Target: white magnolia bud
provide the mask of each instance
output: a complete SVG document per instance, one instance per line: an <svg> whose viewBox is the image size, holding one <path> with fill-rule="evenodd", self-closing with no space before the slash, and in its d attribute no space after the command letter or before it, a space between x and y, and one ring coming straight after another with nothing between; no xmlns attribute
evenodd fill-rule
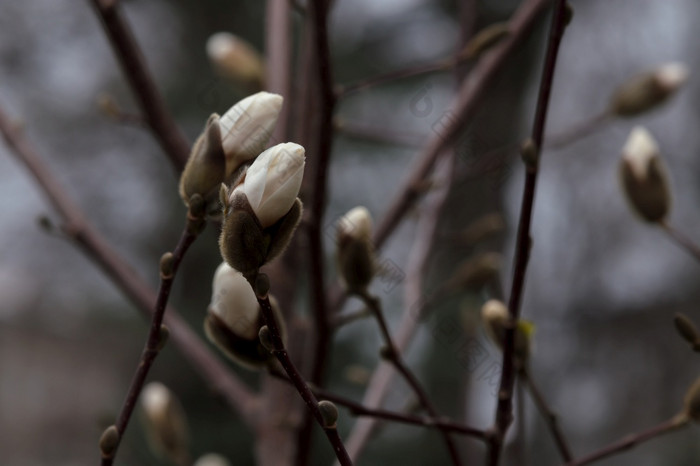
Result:
<svg viewBox="0 0 700 466"><path fill-rule="evenodd" d="M266 92L259 92L243 99L228 110L219 120L223 148L226 159L226 180L242 164L254 158L260 154L268 143L280 112L283 102L282 96Z"/></svg>
<svg viewBox="0 0 700 466"><path fill-rule="evenodd" d="M482 306L481 313L482 318L489 336L496 345L503 350L506 329L510 321L510 314L507 307L503 302L494 299L488 301ZM534 330L534 326L530 322L519 320L516 325L515 330L515 340L514 353L517 359L518 363L524 363L530 355L531 337Z"/></svg>
<svg viewBox="0 0 700 466"><path fill-rule="evenodd" d="M214 453L210 453L204 455L197 459L193 466L231 466L231 463L225 458L221 455Z"/></svg>
<svg viewBox="0 0 700 466"><path fill-rule="evenodd" d="M337 250L338 264L341 277L350 291L363 291L370 283L376 271L376 267L373 248L371 240L372 228L372 221L369 211L364 207L360 206L352 209L341 218L337 227Z"/></svg>
<svg viewBox="0 0 700 466"><path fill-rule="evenodd" d="M228 32L218 32L209 38L206 45L207 55L219 74L236 82L247 88L258 90L263 87L264 73L263 61L257 50L248 42Z"/></svg>
<svg viewBox="0 0 700 466"><path fill-rule="evenodd" d="M660 221L667 215L670 205L670 194L665 166L660 156L659 149L655 141L649 132L641 127L634 127L622 151L622 157L620 169L622 184L628 199L634 210L646 220L652 222Z"/></svg>
<svg viewBox="0 0 700 466"><path fill-rule="evenodd" d="M238 193L244 193L249 204L262 227L266 228L274 224L289 212L297 197L302 182L305 162L305 152L303 147L294 143L283 143L268 149L258 156L246 172L244 180L230 194L231 203Z"/></svg>
<svg viewBox="0 0 700 466"><path fill-rule="evenodd" d="M178 400L166 386L158 382L151 382L144 387L141 396L141 403L144 415L143 417L150 446L158 454L168 458L175 463L180 464L187 459L189 439L187 423L183 408Z"/></svg>
<svg viewBox="0 0 700 466"><path fill-rule="evenodd" d="M249 283L242 274L223 261L217 269L214 275L212 290L213 294L209 310L215 314L233 333L248 340L257 338L259 327L260 307L254 292Z"/></svg>
<svg viewBox="0 0 700 466"><path fill-rule="evenodd" d="M658 106L679 90L688 79L689 71L685 64L677 62L662 65L653 70L635 76L622 84L616 91L612 98L612 112L621 116L633 116L644 112Z"/></svg>

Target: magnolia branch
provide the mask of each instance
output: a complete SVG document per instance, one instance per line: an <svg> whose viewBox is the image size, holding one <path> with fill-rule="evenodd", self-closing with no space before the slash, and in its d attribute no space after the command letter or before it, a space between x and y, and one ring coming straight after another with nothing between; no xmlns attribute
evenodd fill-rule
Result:
<svg viewBox="0 0 700 466"><path fill-rule="evenodd" d="M290 358L284 345L268 295L270 285L267 276L259 273L257 276L249 280L255 292L262 311L263 320L267 331L261 330L260 338L263 345L267 347L281 364L289 379L298 392L316 421L323 429L334 450L337 458L342 466L351 466L352 462L346 451L335 425L327 425L321 412L318 401Z"/></svg>
<svg viewBox="0 0 700 466"><path fill-rule="evenodd" d="M100 19L124 74L130 86L146 122L155 135L171 162L179 173L183 169L189 154L190 145L168 111L149 71L142 53L135 39L127 21L123 17L117 0L91 0L96 12Z"/></svg>
<svg viewBox="0 0 700 466"><path fill-rule="evenodd" d="M151 367L165 342L162 338L162 324L173 281L182 260L187 251L196 238L200 227L204 225L203 212L198 213L196 217L192 216L192 209L188 214L188 224L182 234L174 251L163 256L160 269L161 279L148 337L135 373L115 425L117 430L119 440L123 437ZM111 466L118 451L119 442L108 452L103 452L101 464L105 466Z"/></svg>
<svg viewBox="0 0 700 466"><path fill-rule="evenodd" d="M508 307L512 323L506 328L503 355L503 361L495 420L495 434L489 449L489 464L493 466L498 465L504 437L512 420L512 400L516 369L514 354L516 329L515 324L519 317L521 300L529 257L531 241L530 232L538 170L538 163L536 159L533 163L529 163L523 192L520 218L516 240L513 279ZM547 112L559 48L566 24L566 0L557 0L553 14L538 98L531 139L538 158L543 139Z"/></svg>
<svg viewBox="0 0 700 466"><path fill-rule="evenodd" d="M366 291L359 294L360 297L372 312L378 323L385 345L382 351L382 357L391 362L396 369L402 376L411 388L417 397L421 405L432 418L438 418L439 414L419 381L409 368L405 364L397 347L394 343L382 311L381 304L378 298L370 296ZM443 431L443 437L453 464L460 465L461 461L455 444L453 440L446 431Z"/></svg>

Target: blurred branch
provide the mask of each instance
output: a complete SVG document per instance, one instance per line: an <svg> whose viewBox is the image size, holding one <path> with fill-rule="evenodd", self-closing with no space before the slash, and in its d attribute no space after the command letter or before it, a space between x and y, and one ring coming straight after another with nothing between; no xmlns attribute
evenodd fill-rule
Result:
<svg viewBox="0 0 700 466"><path fill-rule="evenodd" d="M162 324L173 281L182 260L187 251L198 235L197 228L191 228L190 222L199 226L204 226L203 212L196 218L190 219L189 212L187 224L174 251L169 257L165 254L161 262L160 273L161 279L155 306L152 316L151 325L141 357L115 425L121 441L123 437L151 367L165 342L162 338ZM101 465L106 466L111 466L118 451L119 443L113 448L106 457L103 451Z"/></svg>
<svg viewBox="0 0 700 466"><path fill-rule="evenodd" d="M335 123L335 127L339 134L349 137L387 144L392 144L413 147L420 146L425 137L418 134L405 133L385 128L378 128L375 126L364 126L356 124L350 121L346 121L337 117Z"/></svg>
<svg viewBox="0 0 700 466"><path fill-rule="evenodd" d="M249 280L261 307L263 320L267 329L267 336L263 336L262 329L260 338L265 346L271 343L272 347L267 347L281 364L291 382L297 390L309 409L314 418L324 431L333 448L335 455L342 466L352 466L352 462L347 453L335 425L328 425L319 407L319 403L309 387L291 360L284 346L268 295L269 287L269 279L263 274L258 274L257 276ZM269 343L265 341L269 337Z"/></svg>
<svg viewBox="0 0 700 466"><path fill-rule="evenodd" d="M565 466L583 466L622 452L644 442L682 428L688 425L687 419L679 417L675 417L640 433L629 435L599 450L579 459L568 462Z"/></svg>
<svg viewBox="0 0 700 466"><path fill-rule="evenodd" d="M684 234L668 223L668 222L664 220L660 222L660 226L669 237L673 241L682 248L684 249L696 259L700 261L700 247Z"/></svg>
<svg viewBox="0 0 700 466"><path fill-rule="evenodd" d="M521 381L525 383L529 392L530 393L537 408L544 419L547 426L554 439L558 449L564 461L571 461L573 457L565 437L558 423L557 415L550 409L544 397L535 382L531 377L528 368L523 368L519 373Z"/></svg>
<svg viewBox="0 0 700 466"><path fill-rule="evenodd" d="M17 127L13 125L9 117L0 108L0 130L8 145L18 158L29 170L48 199L64 220L64 230L77 244L104 272L138 308L148 318L156 300L156 295L143 278L139 276L103 238L86 219L82 211L68 196L54 174L50 172L32 146ZM239 413L250 426L257 424L257 397L229 371L184 321L172 307L168 307L165 322L170 331L171 338L182 354L216 393L220 394L233 409Z"/></svg>
<svg viewBox="0 0 700 466"><path fill-rule="evenodd" d="M432 418L438 418L439 414L421 384L417 378L404 362L398 349L394 343L392 338L382 311L380 299L371 296L365 291L358 295L372 312L377 321L384 340L385 346L382 350L382 357L392 363L395 368L402 376L414 392L420 404ZM459 466L461 463L458 452L453 440L447 432L443 431L443 437L447 447L452 463Z"/></svg>
<svg viewBox="0 0 700 466"><path fill-rule="evenodd" d="M529 258L531 243L530 231L538 171L538 160L528 164L522 198L522 203L514 256L513 279L508 307L512 324L506 327L503 354L503 361L495 420L495 434L489 447L489 465L498 466L503 440L512 421L512 400L516 371L514 352L515 347L516 323L519 317L522 292ZM547 48L547 52L544 63L531 138L537 159L543 142L546 119L558 53L566 24L566 0L557 0L553 11Z"/></svg>
<svg viewBox="0 0 700 466"><path fill-rule="evenodd" d="M182 171L189 155L190 145L168 111L149 71L142 53L127 22L123 17L118 4L118 0L90 0L94 6L126 78L147 123L155 135L171 162L178 172Z"/></svg>

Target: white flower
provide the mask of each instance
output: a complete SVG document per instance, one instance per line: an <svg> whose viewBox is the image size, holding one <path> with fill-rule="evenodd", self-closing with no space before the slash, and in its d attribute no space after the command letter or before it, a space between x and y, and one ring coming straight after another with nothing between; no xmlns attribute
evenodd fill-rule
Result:
<svg viewBox="0 0 700 466"><path fill-rule="evenodd" d="M266 92L259 92L243 99L228 110L219 120L223 148L226 158L226 179L241 164L254 158L263 151L271 136L283 103L283 96Z"/></svg>
<svg viewBox="0 0 700 466"><path fill-rule="evenodd" d="M209 308L233 333L240 337L250 340L257 338L259 325L260 307L254 292L248 282L239 271L223 262L217 269L214 275L212 301Z"/></svg>
<svg viewBox="0 0 700 466"><path fill-rule="evenodd" d="M303 147L294 143L283 143L270 148L258 156L248 169L243 182L234 189L231 194L231 201L240 191L244 194L263 228L268 228L289 212L299 192L303 176L305 161L305 152Z"/></svg>
<svg viewBox="0 0 700 466"><path fill-rule="evenodd" d="M372 221L371 216L368 210L362 206L358 206L346 213L340 220L338 224L338 234L342 236L349 236L355 239L365 241L371 241Z"/></svg>

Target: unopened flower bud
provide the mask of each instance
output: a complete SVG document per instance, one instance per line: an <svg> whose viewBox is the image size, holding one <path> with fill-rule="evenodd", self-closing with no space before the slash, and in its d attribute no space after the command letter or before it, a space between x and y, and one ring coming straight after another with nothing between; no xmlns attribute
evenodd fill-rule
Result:
<svg viewBox="0 0 700 466"><path fill-rule="evenodd" d="M669 211L671 200L667 174L664 164L660 156L658 147L650 133L641 127L636 127L632 131L623 149L620 170L623 188L632 207L644 220L651 222L658 222L664 219Z"/></svg>
<svg viewBox="0 0 700 466"><path fill-rule="evenodd" d="M221 142L221 134L219 126L219 118L218 114L212 114L207 121L205 128L194 144L180 180L179 189L180 195L186 205L190 206L190 198L195 195L200 195L205 201L208 211L218 211L218 206L216 200L220 184L225 181L225 166L226 162Z"/></svg>
<svg viewBox="0 0 700 466"><path fill-rule="evenodd" d="M144 387L141 396L141 403L143 410L143 418L150 446L156 454L167 458L175 463L180 464L188 458L189 439L187 421L182 407L178 400L166 386L158 382L151 382Z"/></svg>
<svg viewBox="0 0 700 466"><path fill-rule="evenodd" d="M214 453L209 453L204 455L197 459L193 466L231 466L231 464L226 458L221 455Z"/></svg>
<svg viewBox="0 0 700 466"><path fill-rule="evenodd" d="M497 278L501 268L502 258L500 254L493 252L483 252L468 258L459 265L456 271L447 284L447 289L451 291L457 291L467 289L480 289Z"/></svg>
<svg viewBox="0 0 700 466"><path fill-rule="evenodd" d="M685 398L684 409L683 413L690 419L696 422L700 422L700 378L698 378L693 384L687 392Z"/></svg>
<svg viewBox="0 0 700 466"><path fill-rule="evenodd" d="M318 404L319 410L323 419L323 423L325 428L336 428L339 415L338 410L334 403L326 400L321 400Z"/></svg>
<svg viewBox="0 0 700 466"><path fill-rule="evenodd" d="M620 116L634 116L658 106L676 92L687 80L689 73L688 68L682 63L673 62L662 65L654 70L643 73L632 78L620 86L613 95L611 104L613 113Z"/></svg>
<svg viewBox="0 0 700 466"><path fill-rule="evenodd" d="M227 111L219 120L223 149L226 161L225 166L225 177L228 181L241 165L257 157L264 149L268 143L280 112L283 102L282 96L266 92L259 92L241 100Z"/></svg>
<svg viewBox="0 0 700 466"><path fill-rule="evenodd" d="M264 70L262 58L258 52L251 44L239 37L227 32L218 32L209 38L206 45L206 51L209 58L218 73L222 76L232 80L247 90L258 91L264 87Z"/></svg>
<svg viewBox="0 0 700 466"><path fill-rule="evenodd" d="M369 212L364 206L354 208L344 215L338 223L336 235L337 239L337 258L341 277L350 291L363 291L370 283L376 271L376 266L371 237L372 229L372 220Z"/></svg>
<svg viewBox="0 0 700 466"><path fill-rule="evenodd" d="M504 344L506 328L510 325L511 319L508 309L503 302L496 300L489 300L482 306L481 315L486 329L489 336L496 345L502 350ZM514 353L516 358L521 364L526 362L530 354L531 338L534 331L534 326L529 322L520 320L516 325L515 329L515 342Z"/></svg>
<svg viewBox="0 0 700 466"><path fill-rule="evenodd" d="M246 368L255 369L265 364L270 358L269 351L263 347L258 337L263 321L260 306L253 290L244 276L226 263L222 263L215 272L213 283L213 297L206 316L204 326L207 337L214 344L231 360ZM284 332L283 322L275 302L271 300L281 334Z"/></svg>

